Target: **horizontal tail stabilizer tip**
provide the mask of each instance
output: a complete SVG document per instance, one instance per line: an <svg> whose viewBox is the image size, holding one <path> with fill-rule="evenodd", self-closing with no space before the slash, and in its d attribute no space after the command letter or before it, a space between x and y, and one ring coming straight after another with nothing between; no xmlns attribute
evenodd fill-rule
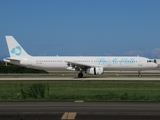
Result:
<svg viewBox="0 0 160 120"><path fill-rule="evenodd" d="M6 41L8 46L9 53L11 58L22 57L24 57L31 56L26 53L26 52L21 46L14 38L13 36L4 36L6 37Z"/></svg>
<svg viewBox="0 0 160 120"><path fill-rule="evenodd" d="M22 61L19 59L10 58L7 58L3 59L3 61L7 60L18 61Z"/></svg>

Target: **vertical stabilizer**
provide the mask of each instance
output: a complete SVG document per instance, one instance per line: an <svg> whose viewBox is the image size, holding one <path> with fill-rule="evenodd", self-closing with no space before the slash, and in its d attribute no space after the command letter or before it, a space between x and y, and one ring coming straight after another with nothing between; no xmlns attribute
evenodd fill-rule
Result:
<svg viewBox="0 0 160 120"><path fill-rule="evenodd" d="M21 46L14 38L13 36L4 36L6 37L6 41L8 46L9 53L11 58L22 57L24 57L31 56L26 53L26 52Z"/></svg>

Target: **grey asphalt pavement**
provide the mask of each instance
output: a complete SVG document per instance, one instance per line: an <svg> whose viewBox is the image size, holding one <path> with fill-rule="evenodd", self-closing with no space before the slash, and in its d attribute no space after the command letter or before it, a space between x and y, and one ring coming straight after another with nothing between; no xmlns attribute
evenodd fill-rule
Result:
<svg viewBox="0 0 160 120"><path fill-rule="evenodd" d="M69 101L59 102L51 101L49 102L0 102L0 118L9 119L12 115L12 118L17 117L21 117L24 119L30 119L31 117L37 119L42 119L42 115L46 117L45 119L50 119L54 117L56 120L61 119L63 115L67 112L72 112L76 113L75 120L82 120L94 119L92 120L101 119L132 119L130 120L139 118L148 120L151 119L160 119L160 102L85 102L79 101L75 102Z"/></svg>
<svg viewBox="0 0 160 120"><path fill-rule="evenodd" d="M54 77L33 77L35 78L31 77L30 78L26 77L20 77L16 78L12 77L13 78L0 78L0 82L1 81L5 80L3 81L12 80L10 81L22 80L56 80L54 81L61 80L65 81L69 80L67 81L74 80L80 80L78 81L87 80L107 80L105 81L109 80L113 80L111 81L116 80L116 81L119 80L124 80L126 81L128 80L141 81L139 80L144 81L160 81L160 78L156 77L140 77L142 78L136 77L115 77L101 78L79 78L65 77L60 77L54 78L56 77L52 78Z"/></svg>

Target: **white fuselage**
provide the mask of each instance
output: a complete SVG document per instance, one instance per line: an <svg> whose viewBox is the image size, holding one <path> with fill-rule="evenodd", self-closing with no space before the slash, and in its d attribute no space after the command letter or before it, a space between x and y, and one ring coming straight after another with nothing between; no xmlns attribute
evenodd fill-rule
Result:
<svg viewBox="0 0 160 120"><path fill-rule="evenodd" d="M157 64L152 61L149 61L149 59L144 57L138 57L140 56L134 57L128 57L124 56L120 57L114 56L108 57L104 56L88 57L89 56L83 57L71 57L67 56L65 57L61 57L57 56L55 57L49 56L51 57L41 56L34 56L36 57L29 56L31 57L22 58L20 62L18 61L7 61L9 62L18 65L24 66L29 68L40 69L48 71L61 70L66 70L67 67L69 67L67 63L67 61L90 66L101 66L105 70L127 71L129 70L134 71L134 70L138 71L145 70L152 70L156 68L157 66Z"/></svg>

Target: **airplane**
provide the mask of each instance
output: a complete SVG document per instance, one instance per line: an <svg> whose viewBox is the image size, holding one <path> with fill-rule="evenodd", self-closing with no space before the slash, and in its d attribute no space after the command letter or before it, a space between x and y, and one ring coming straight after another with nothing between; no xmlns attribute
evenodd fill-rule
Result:
<svg viewBox="0 0 160 120"><path fill-rule="evenodd" d="M157 68L156 60L152 60L148 58L144 57L136 56L32 56L28 54L14 38L13 36L5 36L9 51L10 57L2 59L5 61L5 62L29 68L38 69L47 71L62 70L69 70L78 71L78 77L81 78L83 77L83 73L95 75L99 75L103 74L104 71L110 71L108 70L115 71L138 71L138 77L141 77L141 71L148 70L153 70Z"/></svg>

